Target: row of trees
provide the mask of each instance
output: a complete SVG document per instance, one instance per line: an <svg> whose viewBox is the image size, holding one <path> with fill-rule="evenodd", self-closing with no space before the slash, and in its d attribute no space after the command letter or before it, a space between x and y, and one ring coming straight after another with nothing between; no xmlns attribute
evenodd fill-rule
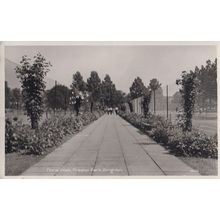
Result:
<svg viewBox="0 0 220 220"><path fill-rule="evenodd" d="M128 101L129 99L131 100L139 97L143 97L143 101L142 105L144 110L144 114L146 118L149 111L149 107L151 99L152 94L153 92L154 102L154 113L156 108L155 93L157 89L161 88L161 83L155 78L151 79L148 86L146 87L140 77L136 77L130 88L130 93L128 96ZM130 105L131 107L131 104ZM132 109L131 110L132 112Z"/></svg>
<svg viewBox="0 0 220 220"><path fill-rule="evenodd" d="M201 65L201 68L195 67L195 70L190 72L195 74L197 82L196 94L195 101L195 108L202 110L212 109L217 110L217 59L215 59L214 63L209 60L206 62L206 66ZM182 97L180 91L179 91L174 94L173 99L173 103L174 103L178 105L182 105L183 103Z"/></svg>
<svg viewBox="0 0 220 220"><path fill-rule="evenodd" d="M180 90L179 90L181 97L181 101L183 109L183 114L181 117L182 122L181 124L183 128L184 131L191 131L192 127L192 118L196 102L198 103L202 102L202 106L204 106L204 102L208 99L211 107L211 102L213 99L216 103L217 101L217 59L212 63L209 59L206 63L206 67L202 66L200 70L197 66L193 72L192 70L189 72L183 71L181 77L181 78L176 81L176 84L181 86Z"/></svg>
<svg viewBox="0 0 220 220"><path fill-rule="evenodd" d="M72 90L76 95L80 93L80 92L83 93L87 92L89 94L90 100L91 103L95 102L99 102L101 105L111 107L118 106L122 101L125 97L125 93L119 90L117 90L115 85L108 74L105 75L104 80L101 80L97 72L96 71L92 71L89 78L88 78L86 82L84 81L82 76L80 72L76 72L73 76L73 81L71 85Z"/></svg>
<svg viewBox="0 0 220 220"><path fill-rule="evenodd" d="M119 90L117 90L115 85L112 81L109 75L106 75L102 81L96 71L92 71L89 78L85 82L80 72L77 71L73 76L72 83L69 88L63 85L55 85L51 90L47 91L47 101L48 107L55 109L56 108L64 109L66 110L71 104L76 102L76 97L80 97L82 100L90 103L90 110L93 110L94 103L98 103L101 106L114 107L120 105L121 102L124 102L126 94Z"/></svg>
<svg viewBox="0 0 220 220"><path fill-rule="evenodd" d="M83 99L84 104L90 104L90 108L91 112L95 103L102 107L115 107L120 105L120 103L124 102L126 98L126 94L119 90L117 90L109 75L106 75L102 81L96 71L92 71L89 77L85 82L80 72L76 72L73 76L72 82L69 88L63 85L58 85L57 82L52 89L45 91L46 83L44 79L47 74L50 70L51 64L41 54L37 54L32 61L28 56L23 56L19 66L16 67L17 78L21 81L22 92L18 89L14 90L19 92L23 104L23 106L27 112L27 115L30 119L33 130L34 129L38 128L38 123L42 115L46 108L59 109L67 110L72 104L78 114ZM6 108L11 107L8 102L9 98L12 93L6 83Z"/></svg>
<svg viewBox="0 0 220 220"><path fill-rule="evenodd" d="M106 75L102 81L96 71L92 71L88 79L85 82L80 72L76 72L73 76L72 83L69 88L63 85L55 85L50 91L45 91L46 85L44 79L46 75L50 70L51 65L41 54L37 54L32 61L28 56L23 56L19 66L16 67L17 76L21 82L22 94L19 89L12 90L6 85L6 107L10 106L11 100L22 100L28 116L31 120L32 128L38 128L38 122L44 110L46 104L48 108L58 109L57 108L66 110L72 103L78 113L81 105L81 100L85 100L90 106L91 112L95 103L103 107L113 107L121 105L121 103L127 102L131 104L130 101L141 96L143 97L143 102L144 114L146 118L149 111L149 107L152 93L154 96L154 112L155 110L155 91L161 88L161 85L157 79L150 80L149 85L146 87L140 77L136 77L130 88L130 93L127 95L121 91L117 90L109 75ZM217 58L213 64L210 60L208 60L205 67L203 65L200 70L197 66L194 71L190 71L189 73L183 72L181 79L177 81L177 85L181 85L182 89L180 91L183 100L183 105L184 111L189 111L185 116L189 118L192 117L192 113L197 96L200 102L205 102L208 98L210 103L214 100L217 101ZM189 121L187 127L191 126ZM14 101L16 103L20 102Z"/></svg>
<svg viewBox="0 0 220 220"><path fill-rule="evenodd" d="M217 60L216 58L214 62L212 62L209 60L208 59L205 66L202 65L200 69L197 66L194 71L194 72L196 75L198 82L199 80L198 86L196 103L198 103L198 106L205 108L206 108L208 105L211 110L212 106L216 106L217 100Z"/></svg>

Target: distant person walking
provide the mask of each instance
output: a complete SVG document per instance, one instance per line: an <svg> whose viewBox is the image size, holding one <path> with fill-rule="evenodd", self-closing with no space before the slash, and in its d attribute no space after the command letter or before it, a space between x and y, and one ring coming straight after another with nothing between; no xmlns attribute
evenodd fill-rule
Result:
<svg viewBox="0 0 220 220"><path fill-rule="evenodd" d="M115 110L116 115L118 115L118 107L116 107Z"/></svg>
<svg viewBox="0 0 220 220"><path fill-rule="evenodd" d="M80 115L79 114L79 110L81 105L81 96L76 96L75 101L74 107L76 112L76 116Z"/></svg>
<svg viewBox="0 0 220 220"><path fill-rule="evenodd" d="M107 113L112 115L113 111L112 107L109 107L107 112L109 112Z"/></svg>

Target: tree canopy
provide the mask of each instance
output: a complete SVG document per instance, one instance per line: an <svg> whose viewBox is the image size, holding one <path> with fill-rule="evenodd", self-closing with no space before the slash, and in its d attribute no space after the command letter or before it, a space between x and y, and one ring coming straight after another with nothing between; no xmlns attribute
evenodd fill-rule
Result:
<svg viewBox="0 0 220 220"><path fill-rule="evenodd" d="M154 91L160 88L161 87L161 83L159 83L159 81L155 78L154 78L150 80L149 86L152 91Z"/></svg>
<svg viewBox="0 0 220 220"><path fill-rule="evenodd" d="M144 94L144 90L147 88L144 86L144 84L141 78L140 77L136 77L138 78L135 78L133 83L132 84L130 88L130 94L132 99L138 98L139 97L143 95Z"/></svg>
<svg viewBox="0 0 220 220"><path fill-rule="evenodd" d="M201 66L200 70L197 66L195 69L195 72L199 81L198 92L198 105L201 106L205 107L206 105L206 101L209 100L209 105L211 108L212 102L211 104L212 100L216 102L217 102L217 60L216 58L214 62L211 62L209 59L206 63L206 66Z"/></svg>
<svg viewBox="0 0 220 220"><path fill-rule="evenodd" d="M102 94L101 92L101 97L103 100L105 105L109 106L109 107L113 105L114 105L114 99L116 94L116 90L115 85L112 81L109 75L107 73L103 81L102 82L101 86L102 90L101 88Z"/></svg>
<svg viewBox="0 0 220 220"><path fill-rule="evenodd" d="M97 101L99 101L101 92L101 80L97 72L96 71L92 71L89 78L87 80L87 86L88 90L90 93L92 100Z"/></svg>
<svg viewBox="0 0 220 220"><path fill-rule="evenodd" d="M87 87L86 82L84 81L82 76L80 72L78 70L74 75L73 73L73 78L71 86L71 88L75 93L82 92L86 91Z"/></svg>
<svg viewBox="0 0 220 220"><path fill-rule="evenodd" d="M48 91L46 97L47 95L47 103L49 108L56 109L62 109L66 110L68 106L70 91L67 86L61 85L55 85L52 89Z"/></svg>
<svg viewBox="0 0 220 220"><path fill-rule="evenodd" d="M34 129L38 127L38 122L40 119L43 113L43 108L44 100L43 100L45 88L46 88L46 83L44 79L46 75L49 71L49 67L51 66L50 62L46 61L45 57L39 53L35 56L32 63L31 59L26 56L23 56L19 66L16 67L16 72L19 79L21 83L23 99L25 104L25 108L27 112L27 114L31 121L32 128Z"/></svg>

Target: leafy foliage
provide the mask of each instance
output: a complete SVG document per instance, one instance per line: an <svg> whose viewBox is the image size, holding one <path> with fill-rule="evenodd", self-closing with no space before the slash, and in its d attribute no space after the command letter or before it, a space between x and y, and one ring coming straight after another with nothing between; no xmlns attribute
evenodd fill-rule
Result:
<svg viewBox="0 0 220 220"><path fill-rule="evenodd" d="M130 91L131 99L134 99L139 97L143 95L146 88L144 85L143 81L142 80L140 77L136 77L138 78L135 78L133 83L132 84L130 88Z"/></svg>
<svg viewBox="0 0 220 220"><path fill-rule="evenodd" d="M16 88L15 88L11 90L11 102L13 103L13 107L17 109L21 107L22 97L20 89Z"/></svg>
<svg viewBox="0 0 220 220"><path fill-rule="evenodd" d="M203 133L195 130L194 131L181 133L182 132L175 132L171 135L170 135L168 143L170 151L176 155L185 156L197 157L212 158L218 158L217 141L217 136L210 137Z"/></svg>
<svg viewBox="0 0 220 220"><path fill-rule="evenodd" d="M163 120L163 118L162 117L158 117L156 121L152 130L152 134L151 135L153 139L157 142L162 143L166 145L168 144L169 140L169 136L172 129L171 128L171 123L167 120Z"/></svg>
<svg viewBox="0 0 220 220"><path fill-rule="evenodd" d="M198 84L197 76L196 72L190 71L190 73L183 71L181 78L182 79L180 79L176 81L177 85L181 85L180 93L181 93L183 101L183 112L181 120L183 123L182 122L182 127L184 131L191 131L192 129L192 117L194 109L195 101L197 92L197 88Z"/></svg>
<svg viewBox="0 0 220 220"><path fill-rule="evenodd" d="M166 145L166 148L170 150L170 152L176 155L181 156L195 157L210 158L218 158L218 152L217 135L211 137L197 130L183 132L181 128L177 126L173 126L172 123L160 116L153 115L149 114L147 118L144 118L140 115L133 113L126 113L120 112L120 116L141 130L146 133L157 142ZM145 122L152 126L152 130L150 131L144 126Z"/></svg>
<svg viewBox="0 0 220 220"><path fill-rule="evenodd" d="M120 90L116 90L115 93L114 98L114 102L113 106L119 106L123 104L121 103L124 103L126 99L126 93L124 93L124 92Z"/></svg>
<svg viewBox="0 0 220 220"><path fill-rule="evenodd" d="M72 91L77 95L77 93L86 91L87 87L87 85L85 81L84 81L82 76L80 72L78 70L74 75L73 73L73 78L71 86Z"/></svg>
<svg viewBox="0 0 220 220"><path fill-rule="evenodd" d="M154 78L150 80L149 86L152 91L154 91L160 88L161 87L161 83L159 83L159 81L155 78Z"/></svg>
<svg viewBox="0 0 220 220"><path fill-rule="evenodd" d="M102 104L103 104L109 107L118 106L125 101L125 93L119 90L116 90L116 86L115 85L112 81L109 75L107 73L106 75L103 81L102 80L101 89L101 97L100 97Z"/></svg>
<svg viewBox="0 0 220 220"><path fill-rule="evenodd" d="M157 79L155 78L154 78L150 80L149 87L151 90L152 92L153 90L154 100L154 114L156 110L156 93L155 95L156 90L158 90L161 86L161 85Z"/></svg>
<svg viewBox="0 0 220 220"><path fill-rule="evenodd" d="M199 106L200 106L204 108L206 105L206 100L209 100L209 107L211 108L212 103L211 102L213 99L216 103L217 99L217 60L216 58L214 62L212 62L209 60L207 60L205 68L203 65L200 69L197 66L195 70L195 71L197 74L199 82L198 91L199 89L198 97L198 101L197 99Z"/></svg>
<svg viewBox="0 0 220 220"><path fill-rule="evenodd" d="M73 134L81 130L83 126L87 125L91 122L95 120L103 114L101 112L90 113L88 112L84 114L77 117L65 116L57 116L46 120L41 124L39 129L37 130L30 129L29 125L22 124L21 122L17 122L13 123L7 119L5 126L5 149L6 153L18 151L28 154L44 154L46 149L60 144L64 137L68 135Z"/></svg>
<svg viewBox="0 0 220 220"><path fill-rule="evenodd" d="M34 129L38 127L38 122L40 119L42 115L43 111L43 97L45 89L45 83L44 79L49 70L49 67L52 65L40 54L36 54L38 55L34 56L34 60L32 64L31 63L31 59L26 56L23 56L21 62L20 61L21 66L17 66L16 69L17 76L20 80L22 88L22 92L23 98L25 104L25 108L27 112L27 114L31 121L32 128Z"/></svg>
<svg viewBox="0 0 220 220"><path fill-rule="evenodd" d="M87 79L87 83L88 91L89 91L91 95L91 99L94 101L99 101L100 96L101 92L101 79L99 77L98 73L96 71L92 71L89 78Z"/></svg>
<svg viewBox="0 0 220 220"><path fill-rule="evenodd" d="M62 85L55 85L53 88L48 91L46 95L47 99L47 103L49 108L56 109L62 109L66 110L68 106L69 99L70 93L69 89L66 86Z"/></svg>
<svg viewBox="0 0 220 220"><path fill-rule="evenodd" d="M101 89L102 93L101 96L106 106L113 106L114 102L114 97L116 93L115 83L114 85L109 75L107 73L103 81L102 82L101 88L103 89Z"/></svg>
<svg viewBox="0 0 220 220"><path fill-rule="evenodd" d="M149 107L151 99L151 90L148 88L147 87L144 91L143 97L143 101L142 103L144 111L144 114L145 118L146 118L149 112Z"/></svg>
<svg viewBox="0 0 220 220"><path fill-rule="evenodd" d="M22 95L20 89L18 88L11 89L8 85L7 81L5 81L5 108L8 108L17 109L21 108L22 104Z"/></svg>

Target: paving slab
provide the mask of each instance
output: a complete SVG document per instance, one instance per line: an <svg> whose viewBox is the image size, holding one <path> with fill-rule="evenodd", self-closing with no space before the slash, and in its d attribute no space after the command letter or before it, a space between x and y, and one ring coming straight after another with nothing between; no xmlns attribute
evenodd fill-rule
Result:
<svg viewBox="0 0 220 220"><path fill-rule="evenodd" d="M22 175L25 176L104 176L126 176L130 175L135 176L195 176L199 175L198 171L194 170L173 155L170 155L168 151L163 147L156 143L149 137L118 116L114 115L104 115L81 131L37 163L25 171Z"/></svg>

